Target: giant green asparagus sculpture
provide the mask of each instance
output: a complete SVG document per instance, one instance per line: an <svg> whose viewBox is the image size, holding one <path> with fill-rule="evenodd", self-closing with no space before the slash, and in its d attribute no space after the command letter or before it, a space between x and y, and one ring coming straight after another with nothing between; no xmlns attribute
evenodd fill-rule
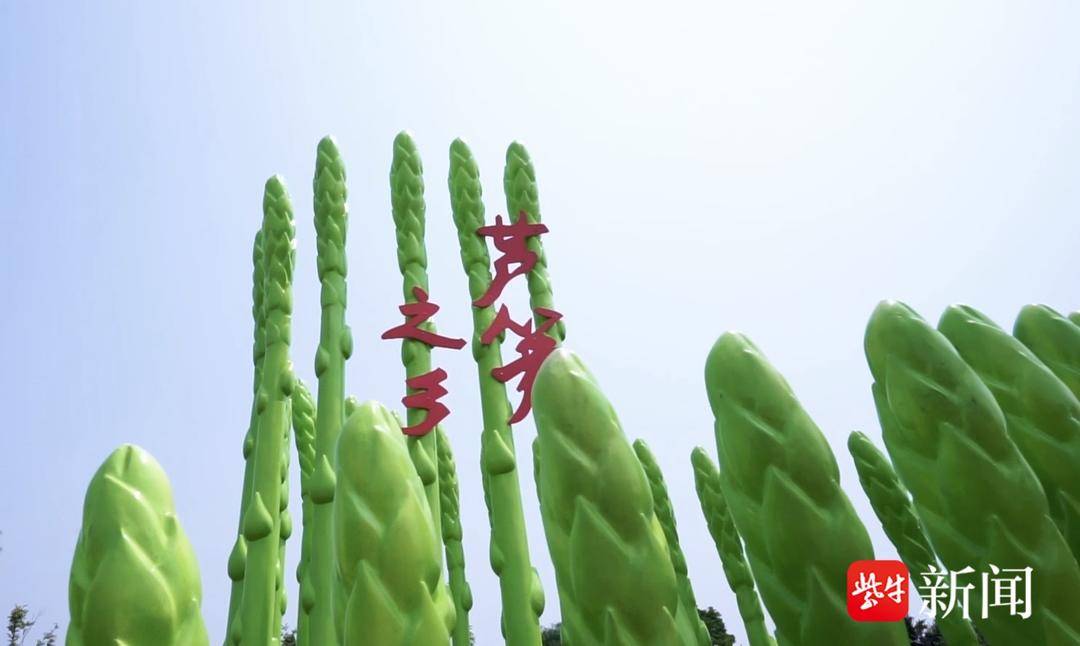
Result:
<svg viewBox="0 0 1080 646"><path fill-rule="evenodd" d="M479 374L483 427L481 434L481 459L482 479L491 528L490 563L499 578L502 604L502 628L506 643L512 646L534 646L540 642L539 616L544 609L544 594L538 577L531 563L527 541L513 437L509 423L511 409L504 384L492 377L492 371L502 365L501 340L497 338L489 344L482 343L481 337L496 318L493 306L479 307L473 305L472 350ZM485 240L476 233L485 221L478 167L467 145L459 139L451 144L449 183L453 216L457 229L463 267L468 277L469 292L473 302L485 294L492 282L490 258Z"/></svg>
<svg viewBox="0 0 1080 646"><path fill-rule="evenodd" d="M741 538L736 529L723 494L720 473L704 449L697 447L691 454L696 489L701 507L710 533L720 557L726 578L731 589L736 596L737 603L750 646L773 646L774 642L766 628L764 615L750 568L744 556Z"/></svg>
<svg viewBox="0 0 1080 646"><path fill-rule="evenodd" d="M1026 346L1062 381L1067 385L1076 397L1080 399L1080 327L1048 306L1042 305L1028 305L1021 310L1014 325L1014 335Z"/></svg>
<svg viewBox="0 0 1080 646"><path fill-rule="evenodd" d="M247 556L246 542L243 536L243 519L250 499L254 464L253 458L258 421L257 400L263 360L265 353L265 338L263 300L264 280L262 229L260 228L255 237L253 256L253 287L252 292L253 302L252 313L254 324L253 360L254 366L253 391L249 425L243 441L243 455L245 464L240 504L240 512L236 539L228 560L228 574L231 581L230 600L225 634L227 643L239 643L239 634L234 632L232 628L237 616L242 596L244 568Z"/></svg>
<svg viewBox="0 0 1080 646"><path fill-rule="evenodd" d="M309 390L303 382L297 380L292 397L292 416L295 441L300 469L302 512L301 556L295 573L300 590L300 601L297 612L296 636L297 646L308 646L310 615L311 610L314 606L315 598L311 580L307 575L311 558L313 537L312 532L314 506L310 494L311 480L315 465L315 430L316 422L315 402Z"/></svg>
<svg viewBox="0 0 1080 646"><path fill-rule="evenodd" d="M680 602L677 582L662 528L654 512L649 484L611 406L582 362L569 350L557 349L545 360L534 385L534 416L538 432L539 466L538 487L545 532L557 580L563 620L562 631L568 643L577 646L611 645L630 646L690 646L681 637L675 621Z"/></svg>
<svg viewBox="0 0 1080 646"><path fill-rule="evenodd" d="M529 153L520 142L514 142L507 148L504 172L504 192L511 222L517 223L523 214L529 224L538 224L542 222L538 199L538 191L535 172ZM536 255L537 261L528 275L528 289L530 296L530 307L534 313L536 328L540 328L547 319L544 315L537 312L538 308L553 309L553 298L546 256L540 236L532 236L527 239L527 248ZM548 335L561 344L566 338L565 322L560 320L548 331Z"/></svg>
<svg viewBox="0 0 1080 646"><path fill-rule="evenodd" d="M679 594L679 604L676 620L684 643L691 644L696 643L700 646L710 646L711 642L707 628L700 619L695 595L689 577L685 556L680 546L675 517L663 474L655 457L644 440L638 439L633 444L633 448L647 478L653 501L653 510L663 530L667 544L669 556L675 573Z"/></svg>
<svg viewBox="0 0 1080 646"><path fill-rule="evenodd" d="M849 435L848 448L853 458L861 484L888 538L892 542L914 581L919 582L922 574L931 572L931 566L937 566L937 559L909 498L908 492L899 481L889 461L866 436L858 432L854 432ZM936 617L935 622L949 646L978 646L978 639L971 624L958 612Z"/></svg>
<svg viewBox="0 0 1080 646"><path fill-rule="evenodd" d="M418 302L417 288L428 294L427 254L424 240L425 228L425 212L423 172L420 156L411 136L405 131L395 136L390 177L392 214L396 230L398 262L403 278L403 291L406 304ZM409 451L425 489L436 530L441 533L437 469L437 433L431 432L408 438ZM405 368L407 381L431 372L431 348L420 340L405 337L402 341L402 361ZM409 427L420 425L429 413L419 408L409 407L405 416ZM434 324L430 321L421 325L421 329L434 333ZM408 394L415 394L419 389L408 388Z"/></svg>
<svg viewBox="0 0 1080 646"><path fill-rule="evenodd" d="M987 386L1004 414L1009 435L1037 476L1047 496L1051 516L1069 544L1074 556L1080 558L1080 427L1080 400L1027 348L974 308L952 305L942 316L938 328L950 341L964 360Z"/></svg>
<svg viewBox="0 0 1080 646"><path fill-rule="evenodd" d="M706 361L705 376L708 395L716 420L715 432L722 471L723 488L735 524L744 540L750 563L764 602L776 624L779 645L908 644L903 625L852 622L846 610L846 570L853 561L874 558L870 538L840 486L837 464L824 436L799 403L789 385L747 338L728 332L715 343Z"/></svg>
<svg viewBox="0 0 1080 646"><path fill-rule="evenodd" d="M442 578L441 545L423 486L409 456L402 430L394 416L377 402L362 403L349 418L339 437L337 456L338 473L333 515L337 574L344 594L336 603L343 646L440 646L448 644L455 621L454 607Z"/></svg>
<svg viewBox="0 0 1080 646"><path fill-rule="evenodd" d="M456 621L452 637L453 646L470 646L472 642L468 614L472 606L472 593L465 574L465 557L462 542L462 529L460 515L459 489L455 463L449 440L442 428L438 426L437 431L438 467L442 522L441 528L448 571L448 582L455 609Z"/></svg>
<svg viewBox="0 0 1080 646"><path fill-rule="evenodd" d="M207 646L208 638L200 612L201 587L196 557L176 517L170 486L161 466L143 449L126 444L112 453L97 471L87 489L83 512L83 521L72 565L69 590L70 620L66 640L67 646L94 646L110 644L129 646Z"/></svg>
<svg viewBox="0 0 1080 646"><path fill-rule="evenodd" d="M247 548L241 616L241 644L274 644L280 639L282 586L279 554L283 515L282 477L285 469L283 443L287 442L290 426L290 402L294 381L289 360L291 309L291 284L295 255L292 207L281 178L275 176L267 181L264 194L263 238L265 271L264 292L266 351L257 399L258 427L255 446L252 497L243 521L243 530Z"/></svg>
<svg viewBox="0 0 1080 646"><path fill-rule="evenodd" d="M319 142L313 183L318 275L321 282L321 322L319 346L316 352L315 371L318 382L315 446L315 467L310 479L309 494L313 507L313 520L310 562L305 568L305 578L310 578L313 597L310 601L307 643L313 646L336 646L338 642L333 610L336 583L333 560L332 505L335 487L333 459L339 433L345 419L343 411L345 394L344 377L345 362L352 353L353 342L349 328L345 323L347 266L345 248L347 226L346 185L344 164L333 138L326 137Z"/></svg>
<svg viewBox="0 0 1080 646"><path fill-rule="evenodd" d="M875 311L866 330L865 351L875 381L873 391L886 446L902 482L912 492L915 508L940 559L947 568L956 571L966 568L989 575L993 567L1020 570L1032 568L1028 619L1023 608L991 607L984 612L981 585L972 586L968 609L972 619L990 644L1080 644L1080 568L1049 515L1048 501L1034 474L1006 432L1005 420L991 393L945 338L905 305L885 301Z"/></svg>

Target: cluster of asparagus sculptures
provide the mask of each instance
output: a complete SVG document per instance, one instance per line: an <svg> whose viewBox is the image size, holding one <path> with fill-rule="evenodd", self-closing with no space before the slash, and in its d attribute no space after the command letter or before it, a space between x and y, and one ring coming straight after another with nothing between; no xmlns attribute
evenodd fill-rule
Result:
<svg viewBox="0 0 1080 646"><path fill-rule="evenodd" d="M313 193L322 315L314 394L294 376L289 357L294 245L293 209L280 177L266 182L263 224L254 245L254 396L243 446L245 469L237 534L227 567L232 584L225 644L278 644L284 613L284 544L292 534L287 473L293 439L300 468L302 529L296 640L304 646L468 645L472 592L466 579L456 469L447 431L406 437L401 418L380 404L345 398L344 368L354 344L345 320L347 208L344 164L332 138L319 142ZM940 563L948 569L1032 566L1035 613L1027 620L999 612L971 623L955 613L937 620L951 646L975 645L977 629L991 645L1080 643L1080 322L1035 305L1021 311L1012 337L971 307L949 307L936 330L904 305L884 302L872 315L864 341L888 458L860 433L850 435L849 446L864 490L896 551L914 574ZM845 575L851 561L874 558L868 533L841 487L836 460L824 437L781 376L747 338L725 333L708 354L705 376L721 469L699 447L691 456L698 497L752 646L808 644L906 644L901 623L854 623L845 612ZM643 441L631 445L597 383L576 355L560 346L547 358L534 384L534 475L561 606L563 642L575 646L707 646L711 638L701 622L661 468ZM201 589L195 557L175 515L167 478L152 456L126 445L111 454L90 483L71 574L69 645L204 645L209 641L200 613ZM490 565L499 578L504 641L515 646L537 646L545 599L527 544L506 386L491 375L502 363L500 340L481 342L496 310L474 305L472 348L478 370L483 418L481 468L491 530ZM395 139L390 183L405 301L427 288L424 187L420 156L404 132ZM477 164L460 139L450 146L450 203L473 301L485 293L492 281L490 251L477 229L486 223ZM528 153L516 142L508 149L504 179L508 215L540 222L535 175ZM538 260L527 279L532 309L552 307L551 284L541 240L528 240ZM408 377L430 370L429 346L407 338L401 352ZM566 332L561 321L547 332L561 346ZM408 410L408 424L420 422L424 411ZM776 628L770 635L762 602Z"/></svg>

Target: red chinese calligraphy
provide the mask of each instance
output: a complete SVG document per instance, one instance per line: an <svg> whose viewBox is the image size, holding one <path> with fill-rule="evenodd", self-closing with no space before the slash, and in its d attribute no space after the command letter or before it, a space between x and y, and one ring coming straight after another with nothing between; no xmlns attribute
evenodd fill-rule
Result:
<svg viewBox="0 0 1080 646"><path fill-rule="evenodd" d="M478 228L477 234L486 237L492 237L495 248L503 254L494 261L495 275L488 289L474 304L479 307L491 306L499 297L506 286L514 277L527 274L537 263L537 254L527 248L528 238L548 232L548 228L541 223L532 224L528 222L526 214L523 210L515 223L504 224L501 214L496 216L495 224Z"/></svg>
<svg viewBox="0 0 1080 646"><path fill-rule="evenodd" d="M447 373L440 368L406 380L406 387L419 391L403 397L402 402L408 409L421 409L427 411L425 418L417 424L403 428L402 432L407 435L414 436L424 436L451 413L448 408L438 400L449 392L441 384L447 377Z"/></svg>
<svg viewBox="0 0 1080 646"><path fill-rule="evenodd" d="M521 325L511 318L508 308L504 304L498 311L494 320L481 337L481 343L489 344L508 329L521 338L514 348L521 355L513 361L493 369L491 374L498 382L505 383L520 374L521 378L516 389L523 394L520 404L508 422L513 425L523 420L531 409L531 398L532 388L538 371L545 358L557 347L557 341L546 334L562 317L561 313L547 308L536 308L535 312L546 319L534 331L532 319Z"/></svg>
<svg viewBox="0 0 1080 646"><path fill-rule="evenodd" d="M454 339L423 329L420 326L431 318L440 308L437 304L429 302L427 293L420 286L415 286L412 291L417 300L413 303L407 303L399 307L400 312L407 317L407 321L401 325L391 328L382 334L381 339L402 339L409 338L417 340L431 347L439 347L455 349L460 349L466 345L464 338Z"/></svg>

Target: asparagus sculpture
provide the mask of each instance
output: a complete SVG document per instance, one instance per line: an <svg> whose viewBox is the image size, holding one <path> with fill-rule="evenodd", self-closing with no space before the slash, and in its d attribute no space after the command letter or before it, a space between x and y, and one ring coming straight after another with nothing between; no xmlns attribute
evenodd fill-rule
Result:
<svg viewBox="0 0 1080 646"><path fill-rule="evenodd" d="M1009 435L1037 476L1047 497L1051 516L1068 543L1074 556L1080 559L1080 468L1080 400L1027 348L974 308L952 305L942 316L938 328L950 341L964 360L987 386L1004 414Z"/></svg>
<svg viewBox="0 0 1080 646"><path fill-rule="evenodd" d="M492 371L502 365L501 340L497 338L489 344L482 343L481 337L496 318L493 306L479 307L473 305L473 325L472 350L479 374L483 427L481 434L481 460L482 480L491 529L491 567L499 578L502 606L502 624L504 637L510 646L535 646L540 640L539 616L544 608L544 594L537 574L531 563L527 541L513 437L509 423L511 409L504 384L492 377ZM451 144L449 183L452 211L458 234L462 264L467 275L471 299L475 301L486 293L492 281L490 259L485 240L476 233L485 221L478 167L467 145L459 139Z"/></svg>
<svg viewBox="0 0 1080 646"><path fill-rule="evenodd" d="M337 574L343 594L336 602L341 630L339 641L344 646L407 646L448 644L455 621L454 607L442 578L441 545L424 489L410 458L400 426L394 415L378 403L365 402L350 416L339 438L337 454L338 467L333 515Z"/></svg>
<svg viewBox="0 0 1080 646"><path fill-rule="evenodd" d="M524 146L518 142L514 142L507 148L504 172L504 189L509 217L516 224L523 215L529 224L540 224L541 220L535 171L530 157ZM553 298L546 256L540 236L530 236L527 241L527 248L536 255L537 260L533 268L528 274L528 289L530 296L530 307L534 313L535 325L538 330L547 319L538 309L553 309ZM560 345L566 338L565 322L561 320L552 326L548 333Z"/></svg>
<svg viewBox="0 0 1080 646"><path fill-rule="evenodd" d="M726 579L735 596L750 646L773 646L774 642L768 631L753 577L743 551L742 541L733 522L722 490L720 473L704 449L697 447L691 454L696 489L709 531L721 559Z"/></svg>
<svg viewBox="0 0 1080 646"><path fill-rule="evenodd" d="M877 307L866 329L865 351L874 379L873 392L885 443L901 480L911 492L917 512L943 565L955 571L971 568L976 572L992 572L991 566L1021 573L1029 566L1033 571L1029 598L1038 604L1029 617L1008 611L982 613L981 586L973 586L969 601L971 618L990 644L1060 644L1080 642L1080 567L1050 517L1046 496L1036 477L1006 433L1005 420L991 393L946 339L906 305L886 301Z"/></svg>
<svg viewBox="0 0 1080 646"><path fill-rule="evenodd" d="M663 530L679 590L679 604L676 620L684 643L702 646L710 646L711 642L708 631L698 614L698 607L692 585L690 581L685 556L680 546L675 517L662 472L656 459L646 443L639 438L633 444L633 448L647 478L653 501L653 510Z"/></svg>
<svg viewBox="0 0 1080 646"><path fill-rule="evenodd" d="M276 176L267 181L264 194L263 240L265 269L264 292L266 352L257 396L258 430L255 443L252 498L243 519L243 532L247 547L241 617L242 635L241 644L274 644L280 639L283 588L279 554L285 498L282 494L282 479L286 469L287 448L283 447L287 440L290 428L290 399L294 382L289 359L291 308L291 283L295 256L292 208L282 180Z"/></svg>
<svg viewBox="0 0 1080 646"><path fill-rule="evenodd" d="M311 480L315 464L315 402L308 388L302 381L297 380L292 397L292 413L293 427L300 470L303 530L301 536L301 553L296 575L300 590L300 601L297 612L296 636L297 646L307 646L309 642L310 611L314 606L315 598L311 580L307 575L311 558L313 537L312 530L314 505L310 495Z"/></svg>
<svg viewBox="0 0 1080 646"><path fill-rule="evenodd" d="M254 462L253 458L258 421L257 398L263 360L265 353L265 337L263 301L263 233L261 227L255 237L253 256L253 284L252 295L253 301L252 314L254 322L253 360L254 366L253 391L249 426L243 441L243 455L245 464L240 504L240 514L236 539L228 560L228 575L232 582L225 634L227 643L239 643L240 634L232 629L238 614L242 595L244 570L247 556L246 544L243 535L243 519L250 499Z"/></svg>
<svg viewBox="0 0 1080 646"><path fill-rule="evenodd" d="M1044 305L1028 305L1022 309L1015 323L1013 335L1026 346L1062 381L1067 385L1076 397L1080 399L1080 327L1051 308Z"/></svg>
<svg viewBox="0 0 1080 646"><path fill-rule="evenodd" d="M455 463L449 440L440 426L437 430L438 468L442 523L441 529L448 571L448 582L451 596L455 609L456 621L452 637L452 646L471 646L471 638L468 614L472 606L472 592L465 575L465 557L462 542L462 529L460 517L459 489Z"/></svg>
<svg viewBox="0 0 1080 646"><path fill-rule="evenodd" d="M403 277L403 290L406 304L418 302L417 288L429 293L427 266L427 256L424 239L425 229L425 207L422 163L414 142L408 133L402 132L395 137L390 178L392 213L396 229L398 264ZM409 451L425 489L436 530L441 533L437 468L437 433L430 432L421 436L408 437ZM402 342L402 359L408 380L427 374L431 371L430 347L418 339L406 338ZM429 413L419 408L410 407L405 415L409 427L420 425ZM434 324L429 321L420 327L434 333ZM407 394L414 394L418 389L409 388Z"/></svg>
<svg viewBox="0 0 1080 646"><path fill-rule="evenodd" d="M196 557L177 519L168 480L160 466L145 450L126 444L113 452L96 472L87 489L83 512L83 521L72 564L69 592L71 618L66 639L67 646L96 646L102 644L123 644L127 646L208 646L208 636L200 613L201 587Z"/></svg>
<svg viewBox="0 0 1080 646"><path fill-rule="evenodd" d="M305 567L305 578L310 580L311 594L306 642L313 646L336 646L338 642L333 607L336 584L334 573L332 526L332 505L335 488L333 459L339 433L345 419L343 410L345 394L344 376L345 362L352 353L352 336L345 322L347 265L345 251L346 234L348 223L344 164L333 138L325 137L318 144L315 175L313 183L318 275L321 283L321 317L320 338L315 361L315 372L318 382L315 445L315 467L310 479L309 496L313 506L310 561Z"/></svg>
<svg viewBox="0 0 1080 646"><path fill-rule="evenodd" d="M534 414L538 435L539 462L538 487L545 533L556 574L563 619L562 630L567 642L576 646L610 645L633 646L689 645L681 638L675 619L679 609L679 591L663 530L655 515L648 482L611 406L577 355L559 348L548 357L540 370L534 386Z"/></svg>
<svg viewBox="0 0 1080 646"><path fill-rule="evenodd" d="M715 343L706 361L705 376L708 396L716 421L715 429L724 493L737 528L744 540L750 563L764 602L776 624L777 640L781 645L906 644L906 634L902 625L852 622L848 616L844 596L846 570L853 561L874 558L869 536L840 486L837 464L824 436L799 403L789 385L747 338L728 332Z"/></svg>
<svg viewBox="0 0 1080 646"><path fill-rule="evenodd" d="M916 515L907 491L899 481L896 474L888 460L864 434L854 431L849 437L848 448L853 458L861 484L888 538L896 548L901 559L908 568L911 577L918 581L922 574L931 572L931 568L937 566L937 558ZM935 623L950 646L978 646L978 639L970 623L957 612L935 617Z"/></svg>

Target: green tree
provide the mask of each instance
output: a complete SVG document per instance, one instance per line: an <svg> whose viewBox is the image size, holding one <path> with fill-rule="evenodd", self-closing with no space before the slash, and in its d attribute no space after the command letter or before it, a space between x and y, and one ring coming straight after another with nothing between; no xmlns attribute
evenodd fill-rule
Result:
<svg viewBox="0 0 1080 646"><path fill-rule="evenodd" d="M711 606L705 609L697 609L698 615L708 631L712 646L732 646L735 642L734 637L727 632L725 624L720 614L715 608Z"/></svg>
<svg viewBox="0 0 1080 646"><path fill-rule="evenodd" d="M562 641L561 622L558 622L552 625L542 628L541 633L541 646L562 646Z"/></svg>

